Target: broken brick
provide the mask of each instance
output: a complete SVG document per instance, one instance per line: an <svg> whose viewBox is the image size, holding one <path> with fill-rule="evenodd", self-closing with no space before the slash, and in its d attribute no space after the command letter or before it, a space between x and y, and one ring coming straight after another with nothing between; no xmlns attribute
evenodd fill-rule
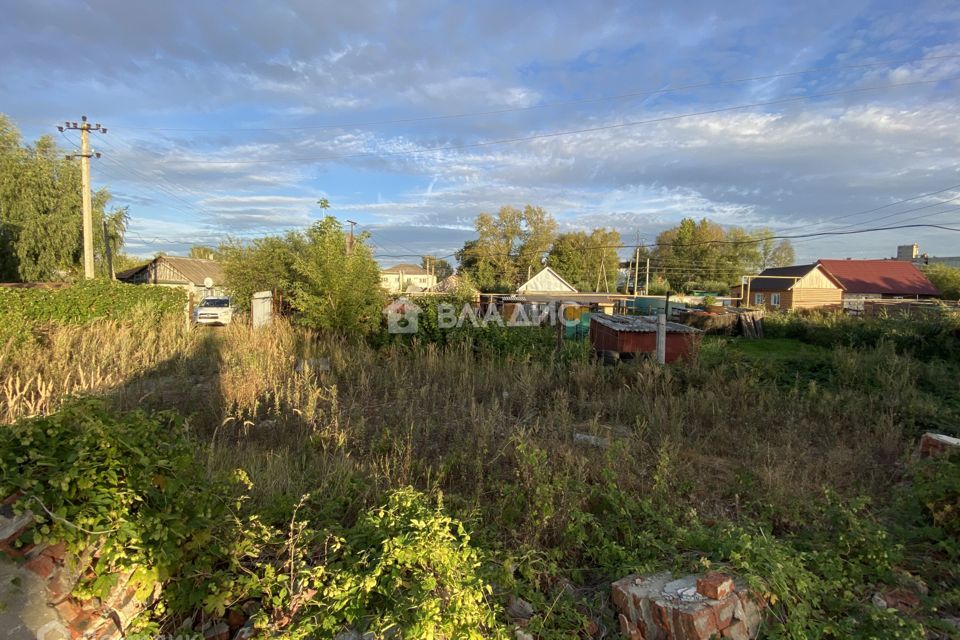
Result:
<svg viewBox="0 0 960 640"><path fill-rule="evenodd" d="M742 621L737 621L732 624L721 631L721 637L731 640L751 640L752 637L746 624Z"/></svg>
<svg viewBox="0 0 960 640"><path fill-rule="evenodd" d="M734 585L733 580L727 575L720 573L711 573L701 578L698 578L696 582L697 592L706 597L715 600L721 600L734 591Z"/></svg>
<svg viewBox="0 0 960 640"><path fill-rule="evenodd" d="M762 618L763 602L755 599L745 585L739 584L729 576L718 574L710 576L686 576L675 580L668 572L646 576L629 576L612 584L612 601L618 612L621 630L626 637L648 640L704 640L721 637L752 639L756 637ZM721 598L709 598L700 591L706 591ZM727 628L732 630L723 636Z"/></svg>
<svg viewBox="0 0 960 640"><path fill-rule="evenodd" d="M25 563L24 567L28 570L36 574L45 579L50 577L56 567L55 562L48 556L41 554L30 559Z"/></svg>

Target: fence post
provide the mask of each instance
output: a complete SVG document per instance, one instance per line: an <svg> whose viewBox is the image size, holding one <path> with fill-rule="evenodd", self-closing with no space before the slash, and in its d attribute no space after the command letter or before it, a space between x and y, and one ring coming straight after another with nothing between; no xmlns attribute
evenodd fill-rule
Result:
<svg viewBox="0 0 960 640"><path fill-rule="evenodd" d="M657 318L656 335L656 353L658 363L665 364L666 350L666 327L667 317L665 313L660 313Z"/></svg>

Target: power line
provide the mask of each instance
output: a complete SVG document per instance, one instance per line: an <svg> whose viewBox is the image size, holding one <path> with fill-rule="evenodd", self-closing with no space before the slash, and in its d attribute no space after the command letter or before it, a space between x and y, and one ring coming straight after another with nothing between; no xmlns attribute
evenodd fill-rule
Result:
<svg viewBox="0 0 960 640"><path fill-rule="evenodd" d="M949 227L944 225L928 224L909 224L903 225L844 231L829 231L792 235L776 235L760 238L737 240L711 240L688 243L647 243L646 247L688 247L712 245L734 245L753 244L769 240L806 238L830 236L840 236L914 228L933 228L953 232L960 232L960 228ZM477 258L496 257L517 257L517 253L491 252L485 252ZM632 246L622 243L615 245L602 245L591 247L593 249L622 249ZM409 254L395 254L391 255L377 254L375 258L392 258L415 257ZM456 256L454 253L439 257L444 259Z"/></svg>
<svg viewBox="0 0 960 640"><path fill-rule="evenodd" d="M765 106L772 106L800 102L818 98L839 96L851 94L938 83L960 79L960 75L932 80L926 80L834 91L724 107L701 111L578 129L568 130L455 145L444 145L413 150L399 151L368 152L323 156L304 156L284 159L285 163L305 161L317 162L372 157L387 157L424 154L434 152L477 148L604 131L644 125ZM227 165L273 163L276 159L206 161L185 159L185 163L196 164Z"/></svg>
<svg viewBox="0 0 960 640"><path fill-rule="evenodd" d="M690 84L669 88L639 91L615 95L554 102L520 107L508 107L497 109L451 114L355 122L351 123L332 123L312 125L277 127L221 127L215 128L137 127L143 130L181 132L208 132L241 131L261 132L268 131L295 131L367 127L385 125L468 118L595 103L670 94L695 89L729 85L835 71L861 69L958 58L960 54L947 55L901 60L892 60L854 65L839 65L726 80Z"/></svg>

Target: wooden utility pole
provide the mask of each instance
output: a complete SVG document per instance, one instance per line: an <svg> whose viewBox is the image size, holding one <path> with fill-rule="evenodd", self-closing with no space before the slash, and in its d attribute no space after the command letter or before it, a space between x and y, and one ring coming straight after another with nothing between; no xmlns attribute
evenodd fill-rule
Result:
<svg viewBox="0 0 960 640"><path fill-rule="evenodd" d="M102 221L105 252L107 263L107 273L110 279L111 280L115 280L115 273L113 268L112 253L112 248L109 235L107 222L105 219Z"/></svg>
<svg viewBox="0 0 960 640"><path fill-rule="evenodd" d="M633 294L635 298L638 294L639 288L639 251L640 247L638 245L635 250L634 271L634 283Z"/></svg>
<svg viewBox="0 0 960 640"><path fill-rule="evenodd" d="M349 255L351 255L354 244L354 226L359 223L347 219L348 224L350 224L350 230L348 242L347 253Z"/></svg>
<svg viewBox="0 0 960 640"><path fill-rule="evenodd" d="M61 133L65 130L79 130L81 134L81 151L79 155L81 159L82 193L84 268L85 279L94 279L93 226L91 186L90 165L90 157L94 155L99 158L100 152L91 153L89 142L89 132L94 131L106 134L107 130L98 123L91 125L84 114L80 123L66 121L64 126L59 126L58 129ZM70 159L74 156L66 156Z"/></svg>

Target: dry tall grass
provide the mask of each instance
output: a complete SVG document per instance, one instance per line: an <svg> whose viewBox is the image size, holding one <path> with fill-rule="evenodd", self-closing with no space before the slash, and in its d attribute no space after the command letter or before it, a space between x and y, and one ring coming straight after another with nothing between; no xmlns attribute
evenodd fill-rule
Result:
<svg viewBox="0 0 960 640"><path fill-rule="evenodd" d="M210 463L214 468L243 467L250 473L262 502L291 499L319 486L334 494L337 486L361 478L375 488L412 485L449 492L479 507L505 483L524 474L524 444L546 451L553 472L595 480L602 468L616 467L622 485L638 492L650 491L662 455L670 457L669 472L682 500L719 514L735 509L744 491L778 505L797 505L826 485L844 492L882 492L890 481L890 470L913 434L904 431L905 413L923 411L929 398L916 388L919 362L889 351L864 353L836 350L830 364L844 383L823 388L812 382L783 388L754 369L731 362L711 365L699 362L667 368L649 364L609 369L581 359L566 363L550 357L480 358L467 346L372 349L281 323L263 332L242 325L186 331L178 321L156 327L100 322L90 326L53 329L42 343L2 353L3 422L54 410L63 396L80 393L106 394L124 407L174 408L190 417L197 436L212 447ZM605 451L574 442L577 431L608 438L614 445ZM328 359L329 371L313 362Z"/></svg>
<svg viewBox="0 0 960 640"><path fill-rule="evenodd" d="M199 336L185 329L182 318L168 317L158 325L135 317L123 322L100 320L85 326L53 325L44 329L36 341L0 345L0 392L3 402L0 408L0 424L12 422L21 417L46 414L55 411L64 398L78 394L101 393L129 384L136 378L146 376L165 363L171 363L195 351Z"/></svg>

